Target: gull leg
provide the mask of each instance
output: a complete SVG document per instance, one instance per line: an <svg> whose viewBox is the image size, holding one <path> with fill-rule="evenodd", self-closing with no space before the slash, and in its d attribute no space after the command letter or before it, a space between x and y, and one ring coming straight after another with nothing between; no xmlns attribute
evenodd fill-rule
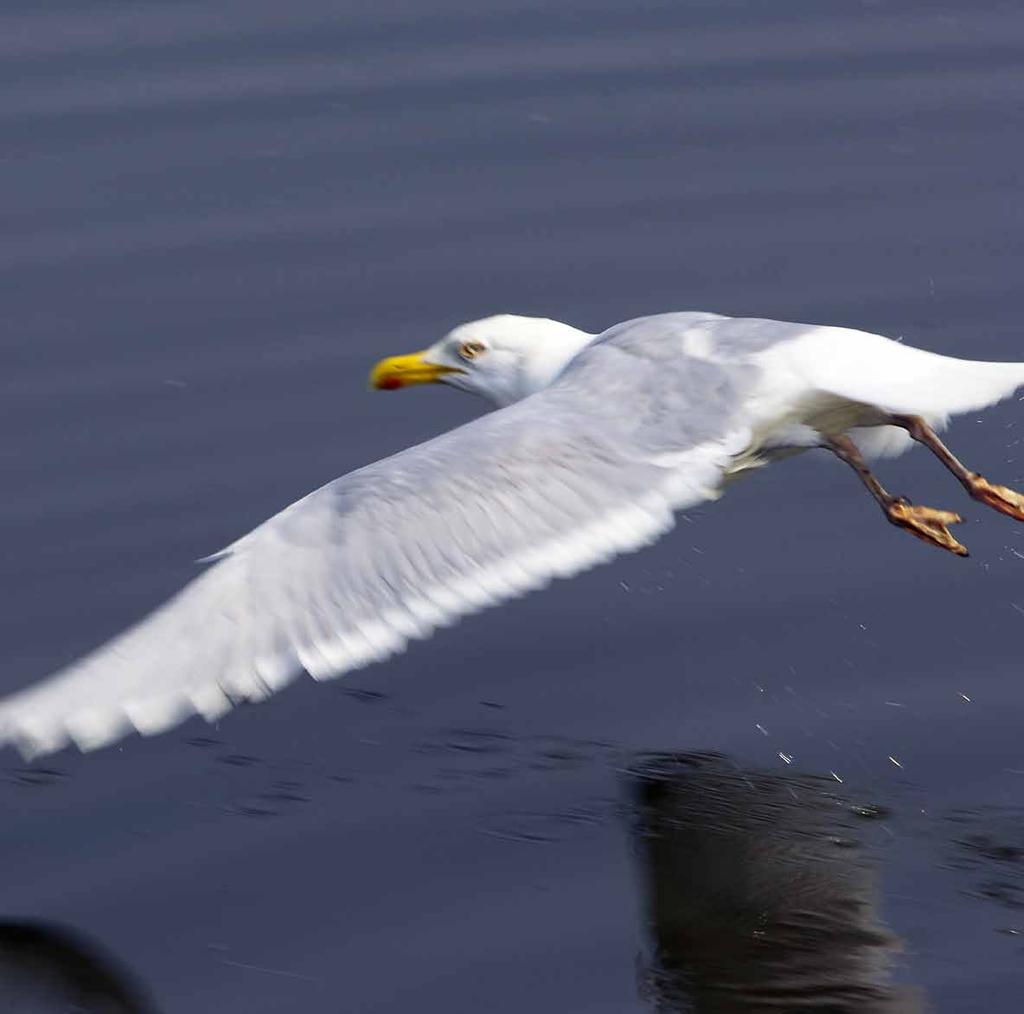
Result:
<svg viewBox="0 0 1024 1014"><path fill-rule="evenodd" d="M908 531L917 538L960 556L968 556L968 550L956 540L949 530L948 525L961 522L961 517L952 512L914 505L904 497L897 497L888 493L869 469L855 443L845 435L826 438L826 446L853 469L879 505L887 519L893 524Z"/></svg>
<svg viewBox="0 0 1024 1014"><path fill-rule="evenodd" d="M971 497L996 510L1020 521L1024 521L1024 495L1007 487L992 484L979 474L966 468L943 443L935 432L922 418L915 416L892 416L892 423L905 429L915 441L927 447L959 481Z"/></svg>

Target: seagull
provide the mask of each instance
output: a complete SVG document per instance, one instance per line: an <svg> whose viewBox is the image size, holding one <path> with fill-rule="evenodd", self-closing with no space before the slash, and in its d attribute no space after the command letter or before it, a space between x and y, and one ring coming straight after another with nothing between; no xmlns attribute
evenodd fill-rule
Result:
<svg viewBox="0 0 1024 1014"><path fill-rule="evenodd" d="M196 714L215 722L236 703L265 699L304 671L319 681L383 660L455 620L652 542L672 527L675 513L716 498L735 477L808 449L824 449L852 468L891 524L930 544L963 557L968 553L948 528L962 518L889 493L870 470L868 459L899 455L917 442L928 448L973 498L1019 521L1024 520L1024 496L968 470L938 438L950 417L991 406L1024 385L1024 364L951 359L856 329L677 311L622 322L597 335L548 319L500 314L458 326L423 352L384 359L371 370L371 387L387 391L434 382L482 396L498 408L469 423L329 482L212 556L205 570L172 599L110 642L43 681L0 701L0 743L12 743L30 758L73 743L83 750L99 748L133 731L155 735Z"/></svg>

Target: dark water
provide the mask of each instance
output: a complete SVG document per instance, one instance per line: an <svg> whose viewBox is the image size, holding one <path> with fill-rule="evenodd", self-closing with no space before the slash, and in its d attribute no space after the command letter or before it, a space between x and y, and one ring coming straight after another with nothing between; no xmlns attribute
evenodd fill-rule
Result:
<svg viewBox="0 0 1024 1014"><path fill-rule="evenodd" d="M3 340L0 344L0 682L12 689L59 666L155 605L194 572L191 564L324 480L470 418L481 406L442 389L378 396L365 391L365 370L379 355L423 347L458 321L501 310L550 315L595 330L640 313L683 308L857 325L953 355L1021 359L1023 13L1011 2L666 1L233 2L93 6L7 2L0 17L0 191ZM971 504L926 454L882 467L893 490L968 514L966 563L890 530L842 466L806 457L752 478L650 550L449 630L404 657L330 685L297 684L269 704L85 757L64 753L28 770L3 757L0 915L74 928L125 962L165 1012L642 1011L651 1005L636 968L652 939L625 771L639 752L722 751L740 768L824 776L873 815L877 923L901 943L889 986L912 986L942 1012L1016 1012L1024 979L1024 687L1024 528ZM1021 405L1012 402L952 430L953 448L996 481L1024 482Z"/></svg>

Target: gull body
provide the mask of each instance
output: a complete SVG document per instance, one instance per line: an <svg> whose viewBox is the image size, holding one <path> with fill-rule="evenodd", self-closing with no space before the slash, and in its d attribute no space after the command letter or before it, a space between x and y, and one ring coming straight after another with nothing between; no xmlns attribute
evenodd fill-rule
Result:
<svg viewBox="0 0 1024 1014"><path fill-rule="evenodd" d="M499 409L439 437L334 480L292 505L208 560L210 566L174 598L114 640L50 678L0 702L0 742L15 742L27 756L56 750L71 740L84 750L104 745L131 731L158 733L197 713L213 722L238 701L263 699L304 671L322 680L385 658L463 616L649 543L672 527L674 513L718 496L729 478L802 450L826 445L870 478L857 455L894 456L945 425L951 416L992 405L1024 384L1024 364L979 362L939 356L876 335L842 328L680 311L627 321L595 335L553 320L501 315L461 325L421 353L385 359L371 373L371 385L385 390L436 381L483 397ZM892 521L937 544L955 514L913 515L913 508L878 487L872 490ZM961 467L958 477L975 497L1024 520L1024 504Z"/></svg>
<svg viewBox="0 0 1024 1014"><path fill-rule="evenodd" d="M708 312L675 312L626 321L599 334L591 334L555 320L499 314L458 326L424 353L382 360L371 379L374 386L389 389L402 387L401 372L405 361L422 361L444 371L424 378L479 395L497 407L507 406L549 386L589 345L607 346L677 367L685 361L710 363L737 379L745 372L755 378L746 387L744 408L752 439L739 463L745 468L753 458L767 462L774 454L821 446L822 435L857 429L863 449L869 457L895 456L909 449L913 441L903 429L886 425L889 414L920 415L941 430L951 416L992 406L1024 384L1024 364L972 361L937 355L875 334L842 327L799 324L764 319L734 318ZM682 412L709 411L714 392L679 407ZM484 349L467 363L459 352L471 345Z"/></svg>

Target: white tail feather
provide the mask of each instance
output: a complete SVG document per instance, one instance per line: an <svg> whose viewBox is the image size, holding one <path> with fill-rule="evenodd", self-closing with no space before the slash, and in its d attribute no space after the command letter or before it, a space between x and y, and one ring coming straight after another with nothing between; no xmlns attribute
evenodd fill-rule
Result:
<svg viewBox="0 0 1024 1014"><path fill-rule="evenodd" d="M789 367L812 388L893 413L920 415L940 423L951 416L986 408L1010 396L1024 384L1024 364L974 361L947 357L908 346L877 335L840 328L819 327L781 349Z"/></svg>

